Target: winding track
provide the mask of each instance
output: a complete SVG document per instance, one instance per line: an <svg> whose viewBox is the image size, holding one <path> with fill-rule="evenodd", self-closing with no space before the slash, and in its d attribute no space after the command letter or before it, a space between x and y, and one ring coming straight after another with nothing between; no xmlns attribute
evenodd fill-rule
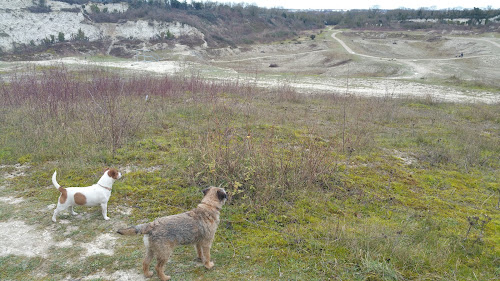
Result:
<svg viewBox="0 0 500 281"><path fill-rule="evenodd" d="M414 62L421 61L445 61L460 60L474 58L489 57L493 57L497 55L480 55L463 57L457 58L458 57L446 58L430 58L424 59L420 58L408 59L400 59L396 58L380 57L363 54L357 53L352 50L345 42L336 36L341 31L338 31L331 34L332 38L339 42L346 51L351 54L369 58L378 59L394 60L401 61L410 61ZM500 48L500 44L493 41L487 39L471 38L455 38L461 40L471 40L484 41L492 44Z"/></svg>
<svg viewBox="0 0 500 281"><path fill-rule="evenodd" d="M239 62L255 60L263 59L268 58L285 57L301 55L314 53L321 52L330 51L327 49L323 49L321 50L316 50L308 51L297 53L292 54L274 55L262 56L246 58L242 59L232 60L225 60L227 61L220 60L215 61L218 63L226 63Z"/></svg>
<svg viewBox="0 0 500 281"><path fill-rule="evenodd" d="M480 55L463 57L441 58L419 58L405 59L389 57L381 57L358 53L354 51L341 39L336 36L340 31L332 33L331 37L339 43L349 54L372 59L394 61L404 63L412 69L416 70L412 76L399 77L387 78L391 80L398 79L409 79L416 78L418 74L429 73L429 70L422 66L417 65L416 62L441 61L449 61L487 57L495 57L495 55ZM290 54L260 56L231 60L217 60L216 63L230 63L250 61L257 60L280 57L288 57L330 51L330 49L322 49ZM461 40L474 40L487 42L499 48L500 48L500 44L491 40L476 38L454 38Z"/></svg>
<svg viewBox="0 0 500 281"><path fill-rule="evenodd" d="M381 79L377 78L352 78L348 80L353 84L349 86L349 93L362 96L389 96L393 97L402 96L426 96L430 95L437 100L456 102L475 102L496 103L500 102L500 94L496 91L491 92L452 88L448 86L423 84L414 79L419 75L426 74L431 74L431 70L425 65L418 63L426 61L451 61L459 59L466 59L491 56L498 57L497 55L468 56L464 58L420 59L401 59L380 57L356 53L343 41L335 36L340 32L336 32L331 35L349 54L376 60L388 60L405 64L415 71L408 77L401 76ZM138 71L144 71L162 74L173 74L181 70L177 62L173 61L145 62L132 62L128 61L116 62L91 62L75 58L65 58L49 61L25 62L25 63L48 64L59 64L64 63L82 65L89 65L122 68ZM304 77L287 83L298 91L308 93L315 92L342 93L346 91L345 79L332 77ZM322 52L332 52L331 48L319 50L314 50L290 54L260 56L224 61L212 60L212 63L230 63L281 57L303 55ZM283 83L282 78L272 75L265 75L254 81L258 87L274 87ZM228 66L216 68L224 71L224 74L207 74L206 78L219 80L223 76L227 79L249 79L241 78L237 71ZM463 38L463 40L477 40L489 42L499 49L500 44L487 39L477 38ZM194 68L202 67L203 63L194 63L190 66ZM405 79L415 80L409 82Z"/></svg>
<svg viewBox="0 0 500 281"><path fill-rule="evenodd" d="M336 36L340 31L332 33L331 37L337 41L349 54L372 59L393 61L398 62L405 64L410 68L414 70L412 75L408 76L404 76L388 78L386 78L390 80L405 79L416 79L419 75L432 73L426 66L416 64L419 62L440 61L440 62L447 61L451 61L468 59L490 57L495 57L498 55L479 55L462 57L442 58L415 58L407 59L395 58L381 57L363 54L357 53L352 50L345 42ZM478 38L453 38L460 40L473 40L487 42L499 48L500 48L500 44L491 40Z"/></svg>

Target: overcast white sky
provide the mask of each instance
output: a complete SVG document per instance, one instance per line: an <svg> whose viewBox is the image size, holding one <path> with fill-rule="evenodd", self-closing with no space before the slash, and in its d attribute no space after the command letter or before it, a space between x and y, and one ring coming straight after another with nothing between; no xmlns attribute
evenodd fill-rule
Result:
<svg viewBox="0 0 500 281"><path fill-rule="evenodd" d="M240 2L246 3L268 8L279 7L291 9L367 9L372 8L376 5L381 9L394 9L403 7L406 8L417 9L423 7L439 9L454 8L469 8L471 9L475 7L482 8L486 8L489 6L496 9L500 8L500 0L430 0L408 1L382 0L327 0L251 0L243 1L233 0L229 2L239 3ZM223 3L224 1L217 1Z"/></svg>

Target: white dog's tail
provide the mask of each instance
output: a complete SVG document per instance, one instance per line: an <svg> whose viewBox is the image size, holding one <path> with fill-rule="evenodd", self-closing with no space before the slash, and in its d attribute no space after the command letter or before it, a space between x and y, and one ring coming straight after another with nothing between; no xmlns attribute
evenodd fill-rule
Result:
<svg viewBox="0 0 500 281"><path fill-rule="evenodd" d="M52 177L52 182L54 186L58 189L61 187L57 182L56 179L57 172L55 171Z"/></svg>

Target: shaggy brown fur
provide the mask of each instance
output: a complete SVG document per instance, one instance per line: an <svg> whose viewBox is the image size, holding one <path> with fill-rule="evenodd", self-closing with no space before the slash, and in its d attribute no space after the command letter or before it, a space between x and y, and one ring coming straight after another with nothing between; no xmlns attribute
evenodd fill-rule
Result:
<svg viewBox="0 0 500 281"><path fill-rule="evenodd" d="M219 221L220 210L227 199L227 195L223 188L216 187L211 187L203 190L204 197L199 205L193 210L183 213L159 218L151 222L118 230L119 234L126 235L145 234L144 241L146 248L146 256L143 262L143 270L146 277L150 277L154 274L148 268L154 256L157 260L156 270L159 277L162 281L169 280L170 276L165 275L164 271L164 267L175 246L182 245L194 244L199 258L207 269L213 268L214 263L210 261L210 250Z"/></svg>

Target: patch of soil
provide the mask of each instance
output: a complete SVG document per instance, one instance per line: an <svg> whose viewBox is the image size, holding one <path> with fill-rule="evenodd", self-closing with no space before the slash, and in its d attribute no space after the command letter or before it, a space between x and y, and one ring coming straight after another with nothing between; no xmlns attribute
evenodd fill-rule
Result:
<svg viewBox="0 0 500 281"><path fill-rule="evenodd" d="M7 197L0 197L0 202L6 203L8 204L15 205L20 203L24 201L24 199L22 198L9 197L11 196Z"/></svg>
<svg viewBox="0 0 500 281"><path fill-rule="evenodd" d="M103 269L98 273L87 276L80 280L89 280L102 279L107 280L128 281L142 281L149 280L144 277L144 275L138 270L133 269L129 270L120 270L115 272L111 274L106 273Z"/></svg>
<svg viewBox="0 0 500 281"><path fill-rule="evenodd" d="M94 255L102 254L111 256L114 252L114 246L116 242L117 238L116 235L112 235L108 233L107 233L99 235L94 241L93 241L89 243L82 243L81 246L87 250L87 252L84 256L84 257L88 257Z"/></svg>
<svg viewBox="0 0 500 281"><path fill-rule="evenodd" d="M38 256L47 257L49 248L55 243L50 232L46 230L41 233L33 226L25 224L23 221L13 220L14 221L0 222L0 227L3 231L0 232L0 256L17 255L21 256L34 257Z"/></svg>

